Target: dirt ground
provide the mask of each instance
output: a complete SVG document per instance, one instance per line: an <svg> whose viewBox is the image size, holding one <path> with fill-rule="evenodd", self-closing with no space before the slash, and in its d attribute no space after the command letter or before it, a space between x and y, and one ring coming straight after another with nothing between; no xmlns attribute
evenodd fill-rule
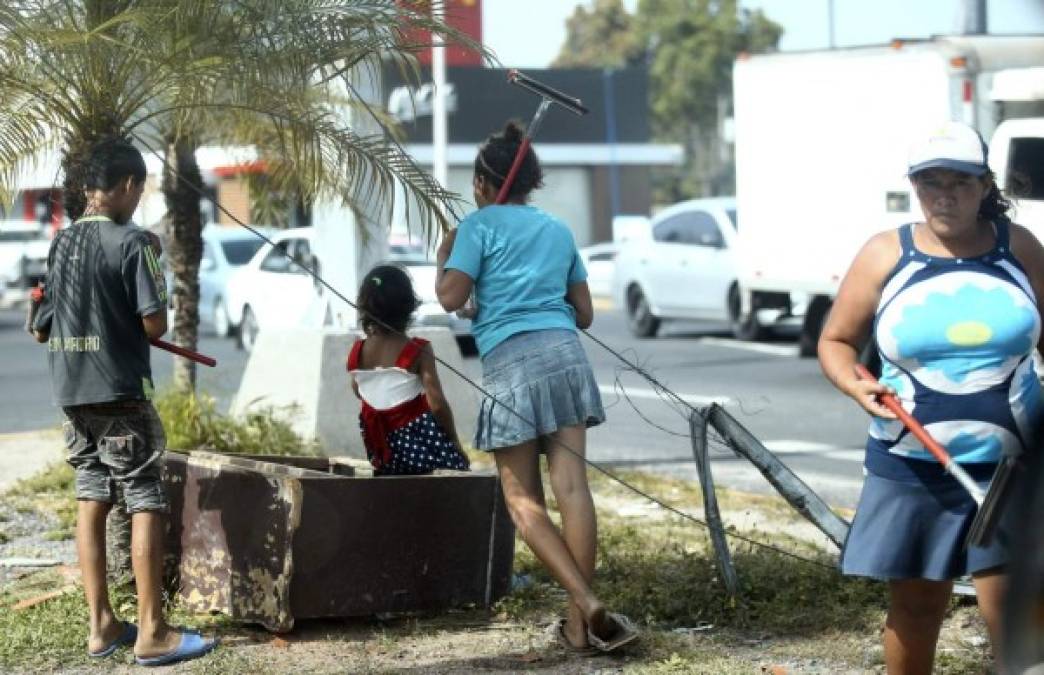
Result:
<svg viewBox="0 0 1044 675"><path fill-rule="evenodd" d="M519 541L516 545L516 589L492 609L466 609L431 615L298 622L293 631L276 637L255 626L236 625L222 618L174 614L174 620L220 636L223 644L207 658L155 671L162 673L565 673L884 673L879 633L884 616L884 585L846 580L828 568L837 550L780 500L721 490L718 496L727 527L821 561L817 566L732 542L742 588L739 600L723 594L704 531L667 513L622 488L596 478L592 480L599 516L601 546L597 589L610 606L628 614L642 629L641 642L619 654L584 656L560 648L547 629L563 609L566 598ZM40 533L55 528L46 514L31 515L24 506L0 512L0 532L6 532L0 555L41 553L69 563L44 570L9 568L0 582L0 632L8 631L0 650L1 672L141 673L126 649L102 663L90 663L84 654L86 612L68 540L59 545L40 539ZM946 620L935 671L941 673L985 673L988 648L983 625L971 600L958 600ZM636 473L630 479L695 516L701 516L699 490L687 483ZM123 599L116 607L126 617L134 612L132 600ZM14 608L28 600L38 603L26 609Z"/></svg>

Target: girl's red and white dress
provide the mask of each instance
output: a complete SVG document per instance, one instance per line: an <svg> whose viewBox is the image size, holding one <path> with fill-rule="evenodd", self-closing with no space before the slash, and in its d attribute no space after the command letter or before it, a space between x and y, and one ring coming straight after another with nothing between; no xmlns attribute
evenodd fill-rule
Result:
<svg viewBox="0 0 1044 675"><path fill-rule="evenodd" d="M347 370L356 383L361 400L360 426L368 456L376 475L404 475L429 473L437 468L469 470L469 461L434 417L424 391L420 376L410 370L429 341L413 337L401 351L394 366L360 370L359 361L365 339L355 342L350 351L347 363Z"/></svg>

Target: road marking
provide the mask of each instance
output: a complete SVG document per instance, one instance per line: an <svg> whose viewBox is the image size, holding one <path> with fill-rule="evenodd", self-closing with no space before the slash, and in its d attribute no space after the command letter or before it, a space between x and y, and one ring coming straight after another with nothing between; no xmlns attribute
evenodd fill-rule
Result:
<svg viewBox="0 0 1044 675"><path fill-rule="evenodd" d="M614 309L614 303L611 297L607 296L592 296L592 305L594 310L599 311L610 311Z"/></svg>
<svg viewBox="0 0 1044 675"><path fill-rule="evenodd" d="M865 448L845 448L832 445L808 441L779 439L763 441L764 446L774 453L780 455L805 453L845 461L862 461L865 453Z"/></svg>
<svg viewBox="0 0 1044 675"><path fill-rule="evenodd" d="M705 336L697 339L698 342L711 345L727 347L761 353L787 357L794 357L799 355L799 348L795 345L774 345L724 338Z"/></svg>
<svg viewBox="0 0 1044 675"><path fill-rule="evenodd" d="M624 386L619 388L615 385L599 385L599 390L601 394L619 396L622 400L625 396L631 399L643 399L672 400L671 395L646 388L639 388ZM725 405L732 402L732 398L721 396L708 396L693 394L678 394L681 399L694 406L703 406L715 403Z"/></svg>

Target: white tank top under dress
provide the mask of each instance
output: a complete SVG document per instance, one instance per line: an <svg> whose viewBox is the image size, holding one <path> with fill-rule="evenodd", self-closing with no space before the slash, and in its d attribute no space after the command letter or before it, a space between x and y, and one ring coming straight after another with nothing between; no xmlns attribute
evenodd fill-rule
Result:
<svg viewBox="0 0 1044 675"><path fill-rule="evenodd" d="M358 364L365 339L353 344L347 362L348 372L357 385L361 399L360 426L368 457L377 475L412 475L429 473L435 469L469 470L469 463L466 457L434 418L419 376L410 370L428 341L413 337L401 351L393 367L369 369L361 369Z"/></svg>

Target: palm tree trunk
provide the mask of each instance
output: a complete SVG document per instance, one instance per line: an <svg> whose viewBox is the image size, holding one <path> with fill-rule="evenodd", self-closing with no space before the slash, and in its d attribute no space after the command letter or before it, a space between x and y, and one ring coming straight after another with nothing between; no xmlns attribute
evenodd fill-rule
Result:
<svg viewBox="0 0 1044 675"><path fill-rule="evenodd" d="M203 246L201 235L202 225L200 202L203 186L203 181L195 156L196 142L192 139L177 139L168 141L166 162L162 183L162 187L167 207L169 241L167 255L170 262L173 278L172 296L174 307L173 343L193 351L197 350L199 314L199 270ZM174 360L173 380L175 388L182 391L194 391L196 371L194 362L176 356Z"/></svg>

